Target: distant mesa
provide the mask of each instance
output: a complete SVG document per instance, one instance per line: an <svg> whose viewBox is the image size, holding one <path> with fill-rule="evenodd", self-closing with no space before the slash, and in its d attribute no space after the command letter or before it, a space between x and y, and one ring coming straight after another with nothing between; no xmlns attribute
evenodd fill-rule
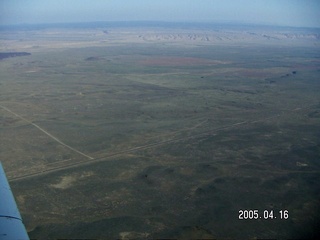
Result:
<svg viewBox="0 0 320 240"><path fill-rule="evenodd" d="M31 55L31 53L25 52L0 52L0 60L7 58L14 57L26 56Z"/></svg>

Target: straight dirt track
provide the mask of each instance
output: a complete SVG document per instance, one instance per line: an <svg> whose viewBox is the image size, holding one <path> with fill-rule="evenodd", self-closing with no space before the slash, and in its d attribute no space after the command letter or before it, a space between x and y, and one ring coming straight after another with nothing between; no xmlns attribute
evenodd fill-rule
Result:
<svg viewBox="0 0 320 240"><path fill-rule="evenodd" d="M149 144L147 144L140 146L121 151L101 157L97 158L93 158L84 154L73 148L65 144L59 140L54 139L61 144L78 153L87 157L90 160L84 160L79 162L67 164L53 168L52 168L34 173L28 174L22 176L14 177L9 179L10 182L22 180L34 177L73 168L76 167L90 164L98 162L105 161L110 158L119 156L125 154L157 147L162 145L171 143L176 142L183 141L212 134L216 132L246 125L254 124L281 117L284 113L265 118L251 121L244 121L231 124L232 125L225 126L208 131L200 133L187 137L174 138L167 140ZM54 137L38 126L35 126L35 124L4 107L0 106L4 109L8 111L27 122L33 125L43 132L51 137ZM310 108L311 106L307 107L301 108L295 108L286 112L296 112ZM306 171L309 172L319 172L317 171ZM292 171L295 172L302 172L300 171Z"/></svg>

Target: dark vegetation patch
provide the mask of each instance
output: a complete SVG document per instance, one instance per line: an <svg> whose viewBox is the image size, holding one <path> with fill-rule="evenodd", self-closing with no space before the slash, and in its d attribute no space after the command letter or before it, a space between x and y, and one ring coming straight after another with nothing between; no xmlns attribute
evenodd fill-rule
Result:
<svg viewBox="0 0 320 240"><path fill-rule="evenodd" d="M31 53L25 52L0 52L0 60L7 58L15 57L26 56L31 55Z"/></svg>
<svg viewBox="0 0 320 240"><path fill-rule="evenodd" d="M319 197L320 195L320 187L319 183L320 179L320 173L313 173L304 172L300 173L292 174L292 177L297 179L298 177L299 181L304 182L304 188L301 189L302 191L306 189L307 189L313 193L318 195ZM320 208L320 205L319 206Z"/></svg>
<svg viewBox="0 0 320 240"><path fill-rule="evenodd" d="M258 170L262 171L266 169L265 168L261 166L253 164L242 164L238 166L240 169L247 169L254 170Z"/></svg>
<svg viewBox="0 0 320 240"><path fill-rule="evenodd" d="M308 112L308 117L313 118L320 118L320 111L318 110L314 111L313 111L309 113Z"/></svg>
<svg viewBox="0 0 320 240"><path fill-rule="evenodd" d="M309 146L292 145L290 149L286 153L270 155L265 156L264 162L266 162L276 168L284 170L302 170L300 171L314 170L320 167L319 159L320 157L320 149L319 145Z"/></svg>
<svg viewBox="0 0 320 240"><path fill-rule="evenodd" d="M12 125L18 121L20 120L10 117L0 117L0 125L7 126L8 126Z"/></svg>
<svg viewBox="0 0 320 240"><path fill-rule="evenodd" d="M206 163L201 163L195 166L193 166L195 169L199 174L213 176L218 173L219 167L215 166L214 164Z"/></svg>
<svg viewBox="0 0 320 240"><path fill-rule="evenodd" d="M175 239L216 239L213 234L212 232L205 228L200 226L184 226L180 227L176 230L163 235L162 237L166 238Z"/></svg>
<svg viewBox="0 0 320 240"><path fill-rule="evenodd" d="M88 223L84 222L81 222L69 224L50 224L37 227L29 233L30 237L35 239L39 238L44 239L44 238L49 239L66 239L70 238L75 239L95 239L99 238L114 239L119 239L122 232L135 232L139 238L139 235L136 233L147 233L150 231L150 227L146 223L145 219L138 217L124 216L113 218L108 218L101 220ZM149 237L147 234L145 238ZM140 237L143 237L141 234Z"/></svg>
<svg viewBox="0 0 320 240"><path fill-rule="evenodd" d="M282 176L274 178L264 181L261 185L264 189L275 190L279 190L283 189L284 185L286 184L290 181L290 177L286 175L287 176Z"/></svg>
<svg viewBox="0 0 320 240"><path fill-rule="evenodd" d="M89 57L84 60L86 61L96 61L103 60L106 58L100 57Z"/></svg>
<svg viewBox="0 0 320 240"><path fill-rule="evenodd" d="M141 174L140 172L138 179L139 177L143 182L148 184L149 185L155 185L155 186L159 185L168 181L171 181L175 179L177 180L178 177L177 173L174 168L169 168L161 166L150 166L143 170Z"/></svg>

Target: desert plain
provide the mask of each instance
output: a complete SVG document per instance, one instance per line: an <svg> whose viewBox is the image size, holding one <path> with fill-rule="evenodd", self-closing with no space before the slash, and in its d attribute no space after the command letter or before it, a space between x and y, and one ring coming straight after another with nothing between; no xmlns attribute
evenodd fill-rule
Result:
<svg viewBox="0 0 320 240"><path fill-rule="evenodd" d="M319 29L250 26L147 23L132 24L100 24L90 25L22 26L11 29L2 28L0 38L0 132L1 136L0 157L30 237L35 239L60 238L121 239L190 238L196 239L225 238L249 239L262 238L292 239L315 237L319 228L320 214L320 36ZM258 218L239 219L241 210L258 210ZM280 211L287 211L288 217L281 216ZM264 216L265 211L274 215Z"/></svg>

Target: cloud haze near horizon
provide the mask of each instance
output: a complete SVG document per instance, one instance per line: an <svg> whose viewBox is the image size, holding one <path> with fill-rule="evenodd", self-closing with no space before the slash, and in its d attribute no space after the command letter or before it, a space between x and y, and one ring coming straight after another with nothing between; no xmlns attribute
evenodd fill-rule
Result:
<svg viewBox="0 0 320 240"><path fill-rule="evenodd" d="M180 22L221 22L238 23L259 24L283 26L310 27L320 27L319 13L320 7L320 1L316 0L225 0L200 0L202 1L193 0L91 0L1 0L0 5L0 25L21 24L27 23L29 24L73 22L114 21L157 21Z"/></svg>

